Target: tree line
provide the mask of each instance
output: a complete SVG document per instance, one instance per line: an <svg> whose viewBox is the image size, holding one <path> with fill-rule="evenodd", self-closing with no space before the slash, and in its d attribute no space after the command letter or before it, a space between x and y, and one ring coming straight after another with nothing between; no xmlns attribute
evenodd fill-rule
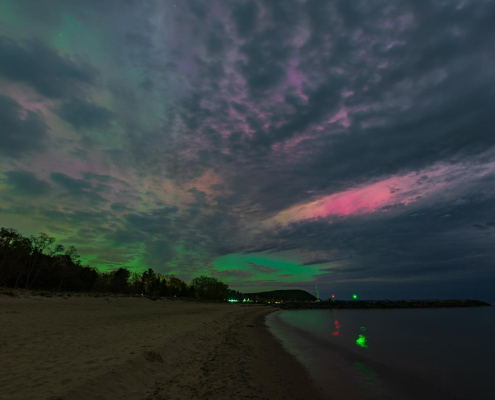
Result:
<svg viewBox="0 0 495 400"><path fill-rule="evenodd" d="M224 300L234 299L242 302L243 297L242 293L230 289L228 285L213 277L201 276L193 279L189 284L173 275L166 275L155 273L152 269L142 272L132 272L125 268L120 268L113 271L103 272L89 266L82 265L77 249L73 246L66 247L55 243L55 239L44 233L34 236L25 237L15 229L1 227L0 232L0 287L21 288L34 290L61 291L75 291L115 293L135 295L200 298L211 300Z"/></svg>

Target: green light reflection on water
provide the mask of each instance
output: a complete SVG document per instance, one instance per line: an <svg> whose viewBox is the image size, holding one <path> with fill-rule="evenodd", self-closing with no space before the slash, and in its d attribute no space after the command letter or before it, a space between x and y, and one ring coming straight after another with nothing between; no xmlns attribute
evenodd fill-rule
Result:
<svg viewBox="0 0 495 400"><path fill-rule="evenodd" d="M360 362L356 362L355 364L358 370L362 371L363 372L370 377L374 377L378 375L370 368L364 363Z"/></svg>
<svg viewBox="0 0 495 400"><path fill-rule="evenodd" d="M368 348L367 339L368 338L364 335L360 334L358 338L357 340L356 338L356 344L360 347L364 348Z"/></svg>

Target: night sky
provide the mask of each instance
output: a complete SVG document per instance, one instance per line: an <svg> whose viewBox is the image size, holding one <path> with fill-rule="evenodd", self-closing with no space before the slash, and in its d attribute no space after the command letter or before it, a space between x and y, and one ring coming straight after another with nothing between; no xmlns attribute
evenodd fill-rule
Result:
<svg viewBox="0 0 495 400"><path fill-rule="evenodd" d="M283 0L238 1L228 0L118 0L0 0L0 226L13 227L26 235L46 232L65 245L76 245L85 263L104 271L124 267L137 271L149 268L187 280L202 273L217 277L239 291L303 288L314 293L316 281L323 296L378 298L467 297L494 299L495 272L495 0L388 0L361 1Z"/></svg>

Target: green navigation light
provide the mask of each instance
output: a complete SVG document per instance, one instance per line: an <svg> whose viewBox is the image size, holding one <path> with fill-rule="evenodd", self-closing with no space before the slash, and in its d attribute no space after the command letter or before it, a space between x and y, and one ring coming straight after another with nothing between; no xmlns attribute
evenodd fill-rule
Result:
<svg viewBox="0 0 495 400"><path fill-rule="evenodd" d="M357 294L353 294L353 296L352 296L355 301L358 297Z"/></svg>

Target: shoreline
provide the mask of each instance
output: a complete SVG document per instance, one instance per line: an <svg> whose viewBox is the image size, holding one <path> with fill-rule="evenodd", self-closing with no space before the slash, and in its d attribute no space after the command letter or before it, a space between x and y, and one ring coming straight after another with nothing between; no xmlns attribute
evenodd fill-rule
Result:
<svg viewBox="0 0 495 400"><path fill-rule="evenodd" d="M52 400L75 399L134 399L145 400L184 399L230 399L245 398L268 399L322 399L322 395L304 366L283 348L282 344L269 330L265 323L265 316L278 310L271 307L235 304L217 304L176 300L150 301L144 298L93 297L63 298L26 297L16 298L0 296L0 360L0 377L1 397L11 400L48 399Z"/></svg>

